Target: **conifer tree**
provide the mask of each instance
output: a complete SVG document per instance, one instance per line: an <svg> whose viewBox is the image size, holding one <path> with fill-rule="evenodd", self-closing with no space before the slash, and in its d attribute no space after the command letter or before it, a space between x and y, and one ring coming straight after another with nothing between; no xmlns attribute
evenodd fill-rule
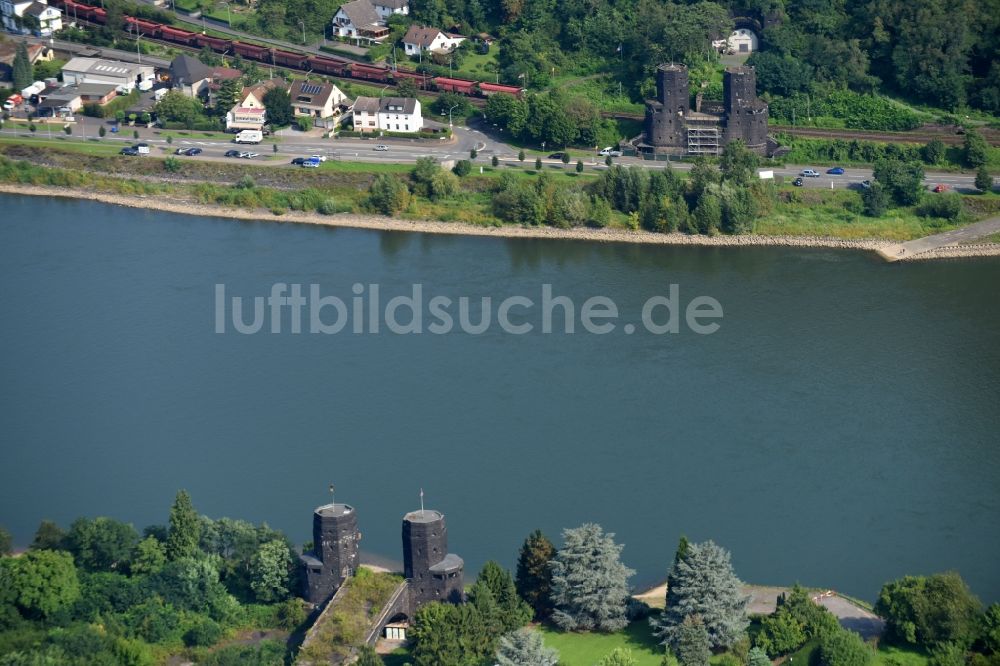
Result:
<svg viewBox="0 0 1000 666"><path fill-rule="evenodd" d="M535 530L525 540L520 550L516 572L516 591L534 610L536 619L541 620L547 619L552 611L551 594L552 573L549 564L556 554L556 549L550 540L539 530Z"/></svg>
<svg viewBox="0 0 1000 666"><path fill-rule="evenodd" d="M502 637L496 655L496 662L498 666L557 666L559 659L559 654L557 650L545 646L542 635L536 631L523 628Z"/></svg>
<svg viewBox="0 0 1000 666"><path fill-rule="evenodd" d="M694 614L684 618L677 633L677 654L681 666L708 666L711 654L709 634L700 616Z"/></svg>
<svg viewBox="0 0 1000 666"><path fill-rule="evenodd" d="M192 503L190 495L184 490L179 490L170 511L168 536L166 543L166 553L169 560L173 561L181 558L194 556L198 549L201 524Z"/></svg>
<svg viewBox="0 0 1000 666"><path fill-rule="evenodd" d="M33 77L33 72L31 63L27 52L26 43L22 41L18 44L12 66L12 77L14 89L17 93L31 85Z"/></svg>

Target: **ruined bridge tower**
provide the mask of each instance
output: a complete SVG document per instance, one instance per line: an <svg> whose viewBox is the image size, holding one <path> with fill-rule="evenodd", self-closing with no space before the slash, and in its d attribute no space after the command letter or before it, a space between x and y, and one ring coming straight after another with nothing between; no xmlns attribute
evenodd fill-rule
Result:
<svg viewBox="0 0 1000 666"><path fill-rule="evenodd" d="M411 614L421 606L432 601L445 601L456 603L464 601L464 561L457 555L448 552L447 528L444 515L439 511L423 509L407 513L403 518L402 529L404 575L409 584Z"/></svg>
<svg viewBox="0 0 1000 666"><path fill-rule="evenodd" d="M359 543L361 535L358 529L356 511L351 505L337 503L321 506L315 509L313 516L313 550L299 556L305 570L303 596L311 604L321 604L331 597L349 577L353 576L359 565Z"/></svg>

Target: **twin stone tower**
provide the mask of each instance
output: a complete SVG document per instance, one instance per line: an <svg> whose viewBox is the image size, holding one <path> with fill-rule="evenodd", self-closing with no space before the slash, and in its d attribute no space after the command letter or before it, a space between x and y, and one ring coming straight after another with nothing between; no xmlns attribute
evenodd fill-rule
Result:
<svg viewBox="0 0 1000 666"><path fill-rule="evenodd" d="M421 606L432 601L461 602L464 598L464 561L457 555L448 552L447 528L444 515L440 511L422 509L405 514L402 523L402 535L404 574L409 588L408 616ZM317 507L313 515L313 550L299 556L305 571L302 596L311 604L321 604L330 598L349 577L353 576L359 565L359 543L361 539L355 509L351 505L335 503Z"/></svg>

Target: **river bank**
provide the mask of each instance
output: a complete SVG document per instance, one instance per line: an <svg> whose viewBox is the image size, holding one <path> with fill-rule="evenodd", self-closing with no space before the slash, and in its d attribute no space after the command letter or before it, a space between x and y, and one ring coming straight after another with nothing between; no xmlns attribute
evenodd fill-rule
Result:
<svg viewBox="0 0 1000 666"><path fill-rule="evenodd" d="M74 198L134 208L143 208L190 215L208 216L251 221L270 221L376 230L476 236L581 240L594 242L727 247L766 246L807 247L860 250L874 252L884 257L897 243L875 239L854 240L804 236L726 235L706 236L677 233L664 234L620 229L600 229L586 228L560 229L549 227L481 226L457 222L444 222L429 220L412 220L374 215L348 214L323 215L316 213L290 211L278 216L266 210L256 211L203 204L179 198L165 198L161 196L123 195L76 189L2 183L0 187L2 193L44 197ZM985 243L973 245L944 247L933 251L907 257L906 262L945 258L1000 256L1000 243Z"/></svg>

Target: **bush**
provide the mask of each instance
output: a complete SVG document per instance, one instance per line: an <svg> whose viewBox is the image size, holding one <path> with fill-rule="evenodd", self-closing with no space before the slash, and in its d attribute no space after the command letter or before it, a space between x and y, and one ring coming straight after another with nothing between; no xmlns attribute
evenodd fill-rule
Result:
<svg viewBox="0 0 1000 666"><path fill-rule="evenodd" d="M307 614L300 600L295 598L291 598L279 605L276 615L277 622L280 627L291 631L295 629L306 620Z"/></svg>
<svg viewBox="0 0 1000 666"><path fill-rule="evenodd" d="M403 210L409 205L410 197L408 189L404 183L394 176L387 174L378 174L369 189L368 196L365 201L366 207L384 215L391 215Z"/></svg>
<svg viewBox="0 0 1000 666"><path fill-rule="evenodd" d="M199 617L187 632L185 632L183 639L185 644L189 647L205 647L213 645L221 638L223 631L219 624L210 618L206 617Z"/></svg>
<svg viewBox="0 0 1000 666"><path fill-rule="evenodd" d="M535 167L536 171L540 171L543 167L543 165L542 161L540 157L537 157L535 163Z"/></svg>
<svg viewBox="0 0 1000 666"><path fill-rule="evenodd" d="M916 209L917 216L926 217L930 217L941 218L953 221L957 220L961 215L963 211L963 205L961 196L956 193L947 193L929 197Z"/></svg>
<svg viewBox="0 0 1000 666"><path fill-rule="evenodd" d="M975 179L974 184L977 189L984 193L990 192L993 187L993 179L985 164L983 164L978 168Z"/></svg>
<svg viewBox="0 0 1000 666"><path fill-rule="evenodd" d="M583 173L584 171L584 164L582 160L578 160L575 169L576 173Z"/></svg>
<svg viewBox="0 0 1000 666"><path fill-rule="evenodd" d="M169 173L177 173L182 170L182 165L181 161L174 157L170 156L165 159L163 165L165 170Z"/></svg>
<svg viewBox="0 0 1000 666"><path fill-rule="evenodd" d="M255 182L253 178L249 175L244 175L235 183L234 187L238 189L245 189L243 190L253 189L255 186Z"/></svg>
<svg viewBox="0 0 1000 666"><path fill-rule="evenodd" d="M312 118L308 116L301 116L296 119L296 123L299 130L304 132L308 131L312 129L314 123Z"/></svg>
<svg viewBox="0 0 1000 666"><path fill-rule="evenodd" d="M101 138L105 137L107 132L106 128L102 124L99 128L98 133Z"/></svg>
<svg viewBox="0 0 1000 666"><path fill-rule="evenodd" d="M865 643L858 634L848 630L841 630L830 634L821 639L819 649L819 663L823 666L869 666L874 660L874 652L870 646Z"/></svg>
<svg viewBox="0 0 1000 666"><path fill-rule="evenodd" d="M336 201L332 198L327 198L320 202L317 208L317 212L323 215L332 215L338 212Z"/></svg>
<svg viewBox="0 0 1000 666"><path fill-rule="evenodd" d="M472 168L470 160L459 160L455 165L452 170L454 174L460 177L464 177L470 174Z"/></svg>
<svg viewBox="0 0 1000 666"><path fill-rule="evenodd" d="M499 161L498 156L494 155L491 160L491 164L494 168L499 166Z"/></svg>
<svg viewBox="0 0 1000 666"><path fill-rule="evenodd" d="M876 181L872 183L870 187L861 192L864 214L871 217L880 217L885 214L889 206L890 198L886 188L880 183Z"/></svg>

